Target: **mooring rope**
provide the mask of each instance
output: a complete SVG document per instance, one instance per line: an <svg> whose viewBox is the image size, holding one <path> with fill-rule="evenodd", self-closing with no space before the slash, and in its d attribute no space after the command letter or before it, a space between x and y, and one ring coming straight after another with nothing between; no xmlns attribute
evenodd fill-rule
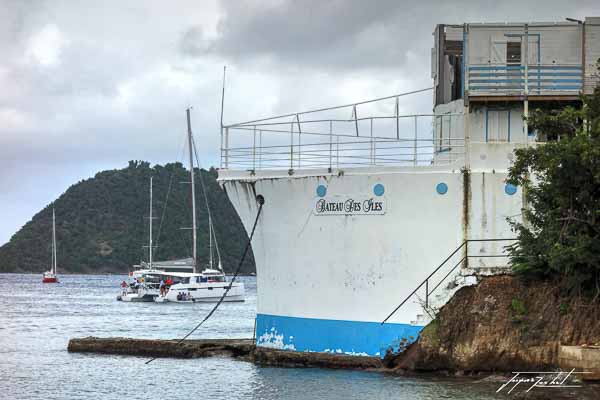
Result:
<svg viewBox="0 0 600 400"><path fill-rule="evenodd" d="M193 329L182 338L177 341L176 345L180 344L191 335L211 317L221 304L224 300L230 290L238 275L240 271L246 256L250 247L253 236L265 201L263 195L258 195L256 199L259 205L259 206L252 230L245 248L239 263L231 280L225 290L225 291L219 300L210 312L205 316L203 320L196 325ZM145 364L149 364L157 358L155 357L145 362Z"/></svg>

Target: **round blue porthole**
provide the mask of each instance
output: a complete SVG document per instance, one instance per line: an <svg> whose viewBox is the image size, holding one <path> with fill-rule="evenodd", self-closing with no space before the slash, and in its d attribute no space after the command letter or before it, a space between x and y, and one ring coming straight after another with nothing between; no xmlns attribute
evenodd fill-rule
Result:
<svg viewBox="0 0 600 400"><path fill-rule="evenodd" d="M447 193L448 189L448 187L446 183L438 183L436 187L436 190L438 194L443 195Z"/></svg>
<svg viewBox="0 0 600 400"><path fill-rule="evenodd" d="M381 196L384 194L385 190L384 185L379 183L373 187L373 193L377 196Z"/></svg>
<svg viewBox="0 0 600 400"><path fill-rule="evenodd" d="M505 193L512 196L513 195L517 192L517 188L515 185L508 183L505 186Z"/></svg>
<svg viewBox="0 0 600 400"><path fill-rule="evenodd" d="M322 197L324 197L325 196L327 192L327 188L323 185L319 185L316 190L317 196Z"/></svg>

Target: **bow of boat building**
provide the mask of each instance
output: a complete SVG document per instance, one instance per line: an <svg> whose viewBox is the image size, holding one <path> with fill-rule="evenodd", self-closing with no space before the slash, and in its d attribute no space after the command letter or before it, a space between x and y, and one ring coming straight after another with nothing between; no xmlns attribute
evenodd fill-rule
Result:
<svg viewBox="0 0 600 400"><path fill-rule="evenodd" d="M294 113L223 126L221 132L221 165L218 178L249 232L252 228L258 207L255 196L262 195L265 201L252 244L257 267L258 305L256 321L256 345L286 350L384 356L389 351L398 351L417 338L421 329L461 286L475 284L481 275L507 272L509 267L505 246L514 243L509 221L521 219L523 190L505 182L516 148L542 145L546 139L528 127L526 119L532 109L550 101L563 106L577 103L581 92L590 93L599 81L594 64L600 56L600 18L588 18L580 22L439 25L434 29L431 56L432 87L372 100ZM434 109L411 115L402 115L403 104L415 96L432 96Z"/></svg>

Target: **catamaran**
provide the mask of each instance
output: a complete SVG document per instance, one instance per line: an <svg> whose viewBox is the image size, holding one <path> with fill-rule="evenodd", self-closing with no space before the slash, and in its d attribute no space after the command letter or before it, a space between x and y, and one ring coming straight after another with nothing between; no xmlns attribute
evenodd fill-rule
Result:
<svg viewBox="0 0 600 400"><path fill-rule="evenodd" d="M134 282L130 284L125 283L121 295L117 296L117 300L137 302L177 302L186 303L219 301L223 295L226 302L235 302L244 301L245 293L244 283L238 282L229 283L222 267L221 258L205 187L201 175L200 180L208 216L209 238L209 263L201 272L197 272L197 238L194 164L193 160L195 149L191 128L190 113L188 108L187 113L192 209L192 258L180 260L153 262L152 217L152 180L150 186L150 227L148 263L142 262L130 275ZM216 261L214 256L216 251Z"/></svg>
<svg viewBox="0 0 600 400"><path fill-rule="evenodd" d="M216 236L205 186L201 175L200 180L208 217L209 239L209 262L207 267L197 274L196 265L197 255L196 240L196 210L194 168L193 156L195 152L195 146L191 129L190 110L187 108L188 139L192 205L192 227L193 273L188 275L172 273L166 276L175 282L154 299L155 302L213 302L218 301L224 296L223 301L230 302L244 301L245 291L243 282L228 282L222 266L220 253ZM216 251L217 261L215 266L213 244ZM231 284L231 289L227 289Z"/></svg>
<svg viewBox="0 0 600 400"><path fill-rule="evenodd" d="M44 272L42 282L45 283L58 283L57 273L56 240L55 216L55 212L53 208L53 215L52 213L53 218L52 241L52 257L51 266L49 271Z"/></svg>

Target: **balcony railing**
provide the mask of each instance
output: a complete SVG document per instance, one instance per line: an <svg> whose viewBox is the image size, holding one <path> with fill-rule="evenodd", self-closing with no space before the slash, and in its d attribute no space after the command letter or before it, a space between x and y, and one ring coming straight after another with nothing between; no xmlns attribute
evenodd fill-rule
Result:
<svg viewBox="0 0 600 400"><path fill-rule="evenodd" d="M484 65L469 65L468 70L468 93L477 95L482 94L505 95L524 95L565 94L563 93L576 94L583 89L582 70L581 65L531 65L527 66L519 65L498 65L486 64Z"/></svg>
<svg viewBox="0 0 600 400"><path fill-rule="evenodd" d="M290 170L312 168L332 168L371 166L421 166L453 163L464 156L463 114L446 114L442 115L422 114L400 115L399 98L404 94L341 106L291 114L224 126L222 130L221 157L221 168L250 170L281 169Z"/></svg>

